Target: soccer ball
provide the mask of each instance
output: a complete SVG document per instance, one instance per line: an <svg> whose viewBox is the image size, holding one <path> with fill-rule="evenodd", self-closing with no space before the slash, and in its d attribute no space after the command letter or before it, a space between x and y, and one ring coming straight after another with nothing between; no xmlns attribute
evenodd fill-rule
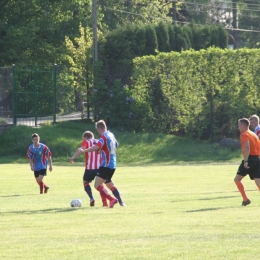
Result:
<svg viewBox="0 0 260 260"><path fill-rule="evenodd" d="M80 199L73 199L71 202L71 207L81 207L82 204Z"/></svg>

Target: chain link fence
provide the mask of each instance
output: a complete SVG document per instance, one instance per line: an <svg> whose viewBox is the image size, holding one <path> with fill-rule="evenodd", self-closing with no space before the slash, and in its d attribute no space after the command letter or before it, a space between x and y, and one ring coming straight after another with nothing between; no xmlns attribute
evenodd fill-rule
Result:
<svg viewBox="0 0 260 260"><path fill-rule="evenodd" d="M73 86L74 75L70 72L69 68L55 65L47 68L23 68L18 66L0 67L0 123L5 123L19 125L37 126L41 124L52 123L71 120L78 120L85 117L86 109L84 105L86 103L81 98L80 93L75 90Z"/></svg>

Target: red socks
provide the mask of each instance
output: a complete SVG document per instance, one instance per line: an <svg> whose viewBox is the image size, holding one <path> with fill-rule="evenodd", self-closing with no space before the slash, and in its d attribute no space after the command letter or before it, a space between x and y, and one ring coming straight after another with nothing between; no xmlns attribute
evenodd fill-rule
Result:
<svg viewBox="0 0 260 260"><path fill-rule="evenodd" d="M97 189L100 193L100 194L103 202L103 198L105 198L109 200L110 201L114 199L111 195L109 195L108 191L105 189L103 185L99 185L97 188Z"/></svg>
<svg viewBox="0 0 260 260"><path fill-rule="evenodd" d="M37 184L40 186L40 193L43 193L43 189L45 189L47 187L45 183L44 182L41 182Z"/></svg>

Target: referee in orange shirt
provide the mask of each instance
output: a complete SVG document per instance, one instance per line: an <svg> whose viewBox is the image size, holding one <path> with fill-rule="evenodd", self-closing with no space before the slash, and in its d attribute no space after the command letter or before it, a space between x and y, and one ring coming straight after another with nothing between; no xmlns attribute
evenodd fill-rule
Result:
<svg viewBox="0 0 260 260"><path fill-rule="evenodd" d="M258 138L255 133L249 130L250 121L246 118L238 119L238 128L240 132L240 140L242 152L244 158L241 163L234 179L236 185L243 198L242 206L246 206L251 203L247 196L245 191L244 186L241 181L249 173L250 180L254 180L259 190L260 190L260 159L259 161L260 155L260 143Z"/></svg>

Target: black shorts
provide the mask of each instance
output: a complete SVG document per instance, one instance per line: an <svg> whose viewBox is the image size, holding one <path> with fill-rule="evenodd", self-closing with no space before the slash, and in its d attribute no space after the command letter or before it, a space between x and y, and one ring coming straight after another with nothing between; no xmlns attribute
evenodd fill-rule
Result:
<svg viewBox="0 0 260 260"><path fill-rule="evenodd" d="M260 178L260 163L259 159L257 155L249 155L248 162L249 169L246 169L244 166L244 160L242 160L242 161L237 172L237 175L243 176L247 176L245 175L249 174L251 180L255 179L256 178Z"/></svg>
<svg viewBox="0 0 260 260"><path fill-rule="evenodd" d="M92 170L85 169L84 175L83 176L83 180L88 182L92 182L94 179L98 171L98 169Z"/></svg>
<svg viewBox="0 0 260 260"><path fill-rule="evenodd" d="M46 169L42 169L38 171L34 171L34 174L35 178L39 177L41 175L42 176L46 176L47 174L47 170Z"/></svg>
<svg viewBox="0 0 260 260"><path fill-rule="evenodd" d="M108 168L106 167L100 166L98 171L96 175L101 178L107 180L111 180L113 175L115 171L115 169Z"/></svg>

